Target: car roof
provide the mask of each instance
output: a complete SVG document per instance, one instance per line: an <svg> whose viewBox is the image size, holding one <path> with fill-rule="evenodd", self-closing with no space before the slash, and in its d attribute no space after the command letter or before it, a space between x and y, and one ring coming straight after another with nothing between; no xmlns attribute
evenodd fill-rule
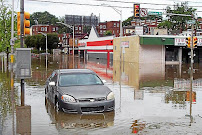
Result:
<svg viewBox="0 0 202 135"><path fill-rule="evenodd" d="M60 69L55 71L59 73L59 74L72 73L91 73L95 74L95 72L89 69Z"/></svg>

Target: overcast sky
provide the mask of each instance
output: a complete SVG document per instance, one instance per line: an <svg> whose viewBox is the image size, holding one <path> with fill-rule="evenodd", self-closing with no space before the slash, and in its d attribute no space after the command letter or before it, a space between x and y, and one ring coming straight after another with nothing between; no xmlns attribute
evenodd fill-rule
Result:
<svg viewBox="0 0 202 135"><path fill-rule="evenodd" d="M188 0L141 0L141 2L137 0L34 0L32 1L28 0L24 0L24 9L25 11L30 13L31 14L35 12L42 12L47 11L52 14L58 17L60 16L71 15L81 15L88 16L92 13L97 16L101 15L100 16L100 21L105 21L120 20L120 16L112 7L94 6L83 5L67 4L68 3L87 4L94 5L98 5L107 4L111 6L119 6L115 8L122 11L122 16L123 20L124 20L133 15L133 3L137 2L142 3L140 6L142 8L147 8L148 11L150 11L165 12L162 10L157 10L160 9L165 9L167 4L169 5L173 5L176 3L180 3ZM189 6L193 6L195 7L197 8L198 11L202 11L202 1L200 0L189 0ZM20 11L20 0L14 0L15 9L13 9L17 12ZM130 3L110 2L106 2L108 1L117 1L132 2ZM42 1L47 1L62 2L60 3L41 2L39 2ZM202 12L197 12L198 16L202 16ZM154 5L156 4L165 4L165 5ZM119 7L128 7L126 8L117 8ZM11 3L12 0L7 0ZM153 4L148 4L148 3L152 3ZM199 6L201 7L197 7L195 6Z"/></svg>

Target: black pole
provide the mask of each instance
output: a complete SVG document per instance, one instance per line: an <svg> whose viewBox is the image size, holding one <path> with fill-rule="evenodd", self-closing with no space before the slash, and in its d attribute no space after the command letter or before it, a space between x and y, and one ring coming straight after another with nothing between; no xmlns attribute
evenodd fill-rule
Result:
<svg viewBox="0 0 202 135"><path fill-rule="evenodd" d="M21 79L21 106L24 106L24 79Z"/></svg>
<svg viewBox="0 0 202 135"><path fill-rule="evenodd" d="M22 49L24 46L24 0L20 0L20 45ZM24 79L21 79L21 106L24 106Z"/></svg>

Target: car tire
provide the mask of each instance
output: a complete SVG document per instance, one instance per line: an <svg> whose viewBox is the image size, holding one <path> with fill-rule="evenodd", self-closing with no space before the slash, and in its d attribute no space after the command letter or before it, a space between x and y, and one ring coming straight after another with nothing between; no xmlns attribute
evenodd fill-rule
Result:
<svg viewBox="0 0 202 135"><path fill-rule="evenodd" d="M62 109L58 100L56 100L55 107L56 112L58 112L62 111Z"/></svg>
<svg viewBox="0 0 202 135"><path fill-rule="evenodd" d="M45 96L47 99L48 94L47 96L47 88L45 88Z"/></svg>

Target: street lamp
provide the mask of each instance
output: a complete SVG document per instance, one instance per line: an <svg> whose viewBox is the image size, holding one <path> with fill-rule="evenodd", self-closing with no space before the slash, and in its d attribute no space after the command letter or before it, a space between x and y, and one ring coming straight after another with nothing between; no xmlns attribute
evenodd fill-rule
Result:
<svg viewBox="0 0 202 135"><path fill-rule="evenodd" d="M37 32L45 36L46 38L46 71L47 69L47 53L48 55L47 50L47 34L46 34L42 32Z"/></svg>
<svg viewBox="0 0 202 135"><path fill-rule="evenodd" d="M122 10L120 10L114 7L107 4L103 4L105 3L101 4L102 6L109 7L113 8L120 16L120 37L124 36L123 35L122 22Z"/></svg>
<svg viewBox="0 0 202 135"><path fill-rule="evenodd" d="M56 22L56 23L64 25L69 28L73 30L73 54L72 52L74 58L74 25L71 26L67 24L60 22Z"/></svg>

